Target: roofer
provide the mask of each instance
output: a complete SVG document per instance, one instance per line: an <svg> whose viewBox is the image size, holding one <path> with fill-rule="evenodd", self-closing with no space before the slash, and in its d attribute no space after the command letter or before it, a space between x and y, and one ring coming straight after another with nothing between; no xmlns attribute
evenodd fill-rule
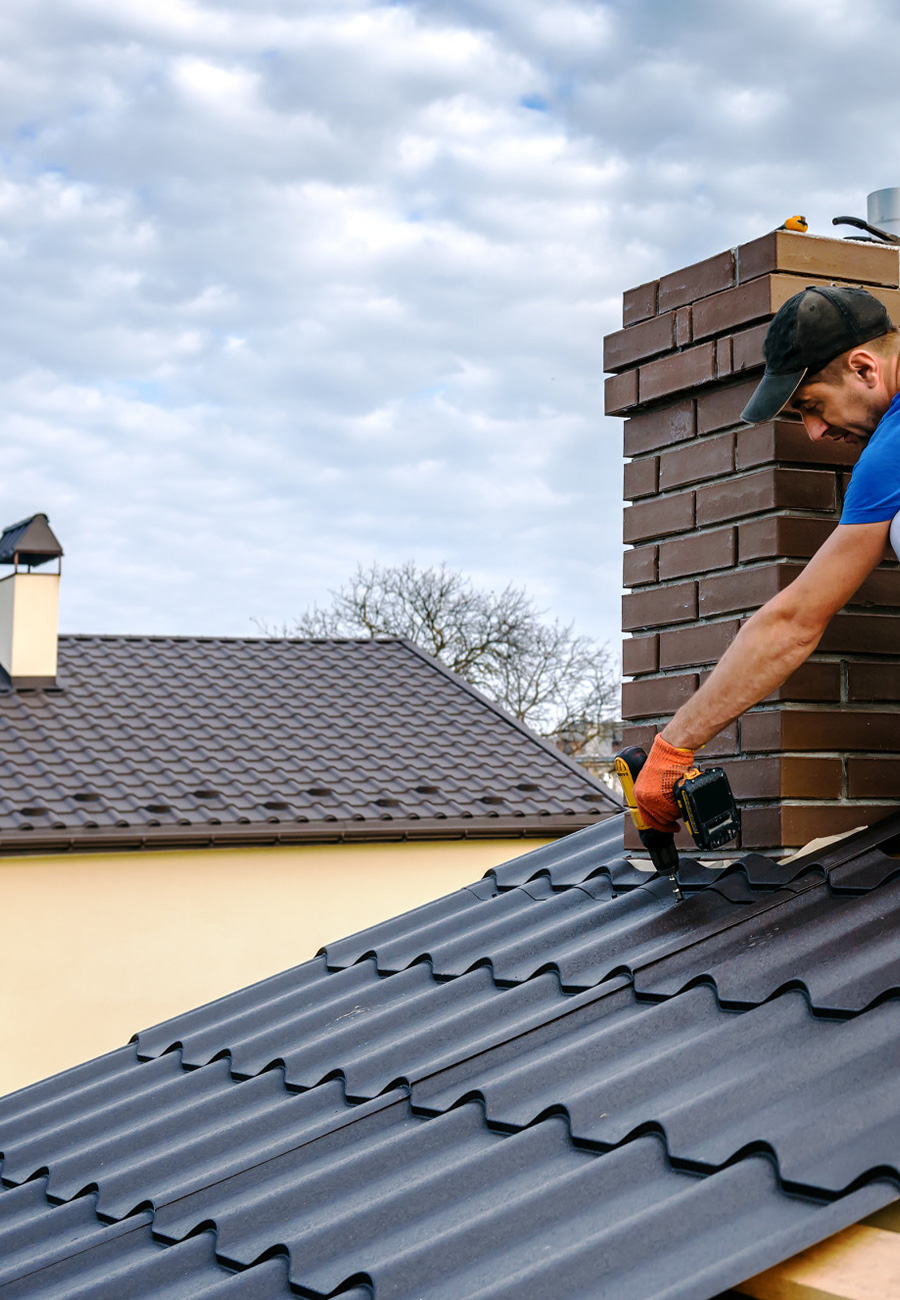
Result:
<svg viewBox="0 0 900 1300"><path fill-rule="evenodd" d="M695 752L734 719L778 688L814 651L830 620L849 600L883 557L888 538L900 558L900 330L894 327L884 306L865 289L846 287L808 287L788 300L773 318L764 340L765 372L741 418L752 425L773 419L780 411L798 412L812 441L827 438L864 447L847 490L839 524L794 581L746 621L709 678L656 738L634 790L645 823L661 831L675 831L679 814L672 796L675 782L690 768Z"/></svg>

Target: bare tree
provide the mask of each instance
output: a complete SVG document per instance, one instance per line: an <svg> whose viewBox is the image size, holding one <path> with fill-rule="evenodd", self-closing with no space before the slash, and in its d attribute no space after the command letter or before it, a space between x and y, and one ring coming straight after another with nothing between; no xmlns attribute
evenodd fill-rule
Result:
<svg viewBox="0 0 900 1300"><path fill-rule="evenodd" d="M346 584L331 593L332 603L326 609L315 604L291 625L265 631L303 637L398 636L411 640L541 734L556 741L570 753L581 753L601 734L603 721L615 715L618 705L619 674L608 648L574 631L573 625L547 620L524 589L509 584L499 592L476 588L469 578L445 565L421 569L411 561L395 566L360 566Z"/></svg>

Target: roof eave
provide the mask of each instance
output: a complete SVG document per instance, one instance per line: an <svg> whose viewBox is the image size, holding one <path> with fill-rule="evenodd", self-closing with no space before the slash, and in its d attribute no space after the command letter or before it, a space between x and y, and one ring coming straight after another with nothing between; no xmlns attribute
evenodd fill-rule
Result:
<svg viewBox="0 0 900 1300"><path fill-rule="evenodd" d="M251 846L281 846L348 843L433 842L462 840L559 838L615 815L615 811L604 809L589 813L474 818L342 820L301 823L251 823L227 825L96 827L0 832L0 857L43 854L175 849L232 848Z"/></svg>

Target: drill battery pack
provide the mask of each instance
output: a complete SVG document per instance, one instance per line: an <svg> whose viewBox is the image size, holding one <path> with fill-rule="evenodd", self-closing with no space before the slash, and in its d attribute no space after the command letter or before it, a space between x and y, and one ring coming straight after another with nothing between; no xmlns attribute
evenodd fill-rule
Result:
<svg viewBox="0 0 900 1300"><path fill-rule="evenodd" d="M740 813L734 800L726 774L721 767L701 771L694 767L675 785L674 796L680 812L698 847L702 852L717 849L739 836L740 828Z"/></svg>

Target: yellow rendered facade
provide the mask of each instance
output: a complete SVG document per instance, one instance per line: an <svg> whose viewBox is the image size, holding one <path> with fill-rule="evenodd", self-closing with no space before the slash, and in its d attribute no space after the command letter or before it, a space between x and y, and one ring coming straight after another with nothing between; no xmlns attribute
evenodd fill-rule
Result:
<svg viewBox="0 0 900 1300"><path fill-rule="evenodd" d="M309 846L0 857L0 916L2 920L2 978L0 982L0 1096L124 1044L134 1032L308 959L325 944L478 880L489 868L549 842L535 839Z"/></svg>

